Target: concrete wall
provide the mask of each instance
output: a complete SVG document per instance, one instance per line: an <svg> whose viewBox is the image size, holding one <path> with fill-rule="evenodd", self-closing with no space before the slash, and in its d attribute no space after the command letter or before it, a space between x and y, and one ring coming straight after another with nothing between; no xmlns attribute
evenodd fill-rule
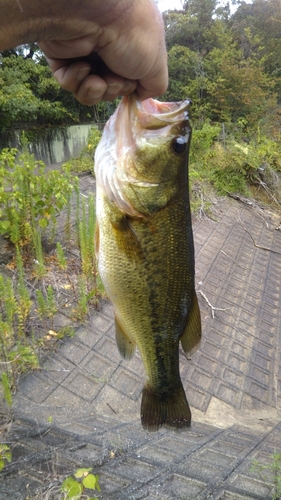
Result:
<svg viewBox="0 0 281 500"><path fill-rule="evenodd" d="M89 132L93 124L83 124L81 125L74 125L66 127L62 127L46 129L45 134L40 137L36 142L30 144L29 149L31 153L33 153L36 159L41 160L47 165L58 163L66 161L71 157L78 156L86 144L87 142ZM15 147L21 150L20 141L21 130L14 130L2 135L0 142L1 147Z"/></svg>

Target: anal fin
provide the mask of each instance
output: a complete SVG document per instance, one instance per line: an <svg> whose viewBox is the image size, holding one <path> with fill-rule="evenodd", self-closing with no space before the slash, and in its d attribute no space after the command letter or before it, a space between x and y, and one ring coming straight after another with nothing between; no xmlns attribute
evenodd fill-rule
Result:
<svg viewBox="0 0 281 500"><path fill-rule="evenodd" d="M190 356L195 353L198 348L201 340L201 322L200 311L197 298L195 291L194 292L191 307L186 326L184 331L180 339L181 341L182 347L185 353Z"/></svg>
<svg viewBox="0 0 281 500"><path fill-rule="evenodd" d="M136 345L129 337L124 331L124 330L120 324L116 315L115 313L115 329L116 341L119 352L122 357L126 360L130 360L134 356Z"/></svg>

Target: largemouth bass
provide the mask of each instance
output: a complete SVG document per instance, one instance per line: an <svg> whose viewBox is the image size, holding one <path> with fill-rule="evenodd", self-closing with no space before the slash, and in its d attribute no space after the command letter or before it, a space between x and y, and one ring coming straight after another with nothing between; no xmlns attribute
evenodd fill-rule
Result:
<svg viewBox="0 0 281 500"><path fill-rule="evenodd" d="M114 306L117 345L123 359L131 359L137 345L144 364L146 376L141 405L141 417L143 428L152 431L162 426L176 428L188 427L191 422L191 414L179 374L179 340L185 353L189 355L198 347L201 336L200 314L194 284L194 251L188 188L188 154L191 131L187 112L189 101L165 103L150 99L141 103L134 94L124 98L106 125L95 155L95 169L97 190L96 227L96 249L100 275L108 295Z"/></svg>

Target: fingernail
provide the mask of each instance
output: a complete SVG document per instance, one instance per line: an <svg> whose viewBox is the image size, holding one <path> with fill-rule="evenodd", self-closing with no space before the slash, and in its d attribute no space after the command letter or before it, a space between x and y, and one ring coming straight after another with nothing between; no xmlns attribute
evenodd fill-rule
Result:
<svg viewBox="0 0 281 500"><path fill-rule="evenodd" d="M136 87L136 83L131 83L133 82L126 81L123 87L123 92L127 92L129 93L134 91Z"/></svg>
<svg viewBox="0 0 281 500"><path fill-rule="evenodd" d="M107 93L112 94L117 94L123 89L123 85L122 84L112 83L107 85Z"/></svg>
<svg viewBox="0 0 281 500"><path fill-rule="evenodd" d="M105 89L96 88L98 89L93 88L89 88L88 92L87 92L89 97L93 100L100 99L103 95L105 91Z"/></svg>
<svg viewBox="0 0 281 500"><path fill-rule="evenodd" d="M89 74L90 68L88 67L83 67L85 68L80 68L77 73L77 80L79 81L83 81L85 77Z"/></svg>

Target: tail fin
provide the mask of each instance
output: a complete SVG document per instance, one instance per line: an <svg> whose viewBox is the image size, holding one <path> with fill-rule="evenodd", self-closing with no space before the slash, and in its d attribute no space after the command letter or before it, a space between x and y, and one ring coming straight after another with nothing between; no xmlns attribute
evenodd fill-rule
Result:
<svg viewBox="0 0 281 500"><path fill-rule="evenodd" d="M161 427L172 428L175 430L189 427L191 423L191 413L182 384L180 384L169 397L164 398L159 394L155 393L148 385L143 388L143 392L141 406L141 418L143 429L150 431L156 431Z"/></svg>

